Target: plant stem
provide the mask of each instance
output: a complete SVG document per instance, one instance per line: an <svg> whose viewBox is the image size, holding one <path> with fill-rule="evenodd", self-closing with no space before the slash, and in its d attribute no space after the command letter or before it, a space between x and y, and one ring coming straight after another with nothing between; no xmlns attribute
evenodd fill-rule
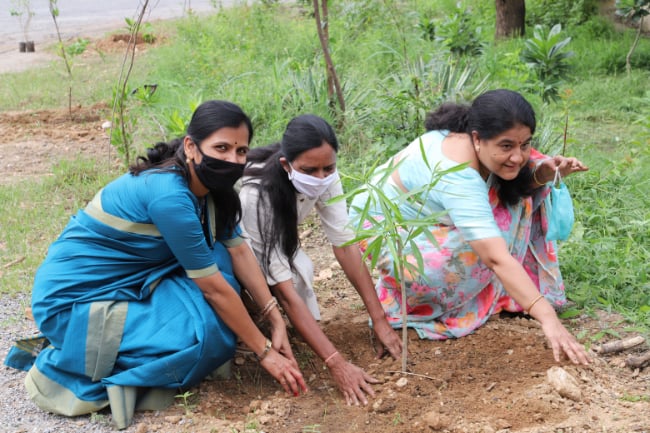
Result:
<svg viewBox="0 0 650 433"><path fill-rule="evenodd" d="M121 129L121 136L124 141L124 150L125 162L127 166L130 164L130 152L131 146L128 142L126 128L124 120L124 104L126 97L126 89L129 77L134 64L135 51L137 39L137 35L145 13L148 6L149 0L145 0L139 13L137 21L131 30L129 41L118 80L118 94L116 94L113 109L112 117L115 121L116 111L119 119L119 126ZM124 71L128 59L129 60L128 69ZM113 126L115 123L113 120Z"/></svg>
<svg viewBox="0 0 650 433"><path fill-rule="evenodd" d="M401 373L401 374L414 376L424 378L431 380L435 380L436 378L426 375L402 371L389 370L385 372L388 373Z"/></svg>
<svg viewBox="0 0 650 433"><path fill-rule="evenodd" d="M407 363L407 356L408 352L407 347L408 340L407 313L407 306L406 285L404 281L404 267L399 265L398 270L402 299L401 305L402 323L402 342L403 346L402 355L402 372L406 373ZM400 239L397 246L398 257L403 257L403 247Z"/></svg>

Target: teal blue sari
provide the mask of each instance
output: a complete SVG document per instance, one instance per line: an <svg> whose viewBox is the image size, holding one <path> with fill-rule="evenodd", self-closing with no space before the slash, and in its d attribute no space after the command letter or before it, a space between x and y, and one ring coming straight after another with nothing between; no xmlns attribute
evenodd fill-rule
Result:
<svg viewBox="0 0 650 433"><path fill-rule="evenodd" d="M240 287L234 276L228 247L237 245L242 241L237 232L220 239L213 231L215 207L210 199L203 208L188 189L183 178L171 172L136 176L125 175L107 186L88 206L73 217L59 238L51 245L45 260L36 273L32 296L32 313L46 347L18 344L5 360L5 365L28 370L25 382L29 395L42 410L69 416L88 414L110 406L117 428L127 428L136 409L159 409L170 403L179 390L195 385L234 355L236 336L215 313L192 278L220 272L239 294ZM207 215L207 225L201 224L201 215Z"/></svg>

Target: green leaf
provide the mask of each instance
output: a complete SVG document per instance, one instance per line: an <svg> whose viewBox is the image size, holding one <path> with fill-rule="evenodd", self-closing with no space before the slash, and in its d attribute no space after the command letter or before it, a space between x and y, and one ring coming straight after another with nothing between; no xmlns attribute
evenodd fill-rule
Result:
<svg viewBox="0 0 650 433"><path fill-rule="evenodd" d="M561 312L558 316L559 317L563 319L567 319L580 316L582 314L581 310L580 310L576 308L572 308Z"/></svg>

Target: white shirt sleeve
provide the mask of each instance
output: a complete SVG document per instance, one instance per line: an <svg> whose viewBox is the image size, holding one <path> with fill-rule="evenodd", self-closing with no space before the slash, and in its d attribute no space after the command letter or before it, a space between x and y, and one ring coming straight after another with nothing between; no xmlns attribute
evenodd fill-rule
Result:
<svg viewBox="0 0 650 433"><path fill-rule="evenodd" d="M330 243L335 246L340 246L354 238L354 233L349 224L349 217L347 211L347 205L344 199L332 204L327 204L328 200L343 194L342 184L339 176L337 172L336 179L325 193L319 197L316 203L316 210L319 215L323 229Z"/></svg>

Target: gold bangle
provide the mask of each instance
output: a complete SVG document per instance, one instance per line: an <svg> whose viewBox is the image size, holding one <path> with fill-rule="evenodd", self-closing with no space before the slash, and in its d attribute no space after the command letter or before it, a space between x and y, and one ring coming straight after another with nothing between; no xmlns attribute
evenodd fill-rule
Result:
<svg viewBox="0 0 650 433"><path fill-rule="evenodd" d="M542 186L546 185L545 184L540 182L537 178L536 174L537 170L537 166L534 171L533 169L533 179L536 184L541 187Z"/></svg>
<svg viewBox="0 0 650 433"><path fill-rule="evenodd" d="M272 347L272 342L267 337L265 344L265 346L261 354L256 354L256 356L259 362L261 362L269 353Z"/></svg>
<svg viewBox="0 0 650 433"><path fill-rule="evenodd" d="M533 300L527 309L523 310L526 314L530 314L530 311L532 308L539 300L543 298L543 294L542 296L541 294Z"/></svg>
<svg viewBox="0 0 650 433"><path fill-rule="evenodd" d="M336 350L324 360L325 366L326 364L329 368L328 362L336 355L340 353Z"/></svg>

